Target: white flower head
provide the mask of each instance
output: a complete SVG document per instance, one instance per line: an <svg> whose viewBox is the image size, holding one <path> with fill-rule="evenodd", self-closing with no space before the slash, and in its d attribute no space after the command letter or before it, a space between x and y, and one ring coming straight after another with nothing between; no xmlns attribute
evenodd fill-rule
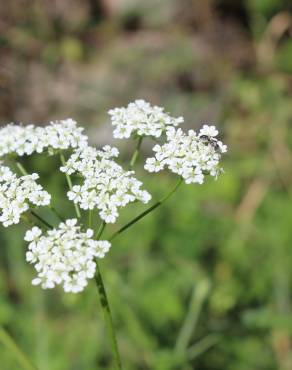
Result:
<svg viewBox="0 0 292 370"><path fill-rule="evenodd" d="M37 277L32 280L32 285L40 285L45 289L52 289L57 285L61 285L65 292L79 293L88 285L88 280L94 277L96 267L95 258L103 258L112 245L107 241L97 241L92 239L93 230L89 229L83 232L75 219L68 219L65 223L61 223L58 228L49 231L45 234L38 228L34 227L25 234L25 240L29 242L26 259L29 263L34 264L37 273Z"/></svg>
<svg viewBox="0 0 292 370"><path fill-rule="evenodd" d="M184 121L183 117L174 118L166 113L163 108L157 106L153 106L141 99L133 102L126 107L112 109L108 112L111 118L112 125L115 126L113 134L114 138L122 139L127 138L134 134L141 136L147 136L160 137L162 133L166 131L171 127L175 127Z"/></svg>
<svg viewBox="0 0 292 370"><path fill-rule="evenodd" d="M99 209L99 216L107 223L114 223L119 215L119 208L124 207L129 203L138 200L144 203L148 203L152 196L146 191L141 189L142 183L132 176L134 171L126 171L112 159L118 155L117 149L109 146L104 147L102 151L89 146L85 148L76 150L67 161L65 165L61 167L61 171L70 174L76 173L83 178L83 182L79 185L74 185L67 195L70 200L77 204L83 209Z"/></svg>
<svg viewBox="0 0 292 370"><path fill-rule="evenodd" d="M150 172L158 172L166 168L182 177L187 184L195 183L202 184L206 174L216 177L222 172L220 165L221 154L227 151L227 146L217 139L218 131L214 126L210 126L204 125L198 136L192 129L186 134L180 129L175 130L174 128L167 131L167 142L162 145L155 145L153 149L155 156L146 160L145 169Z"/></svg>
<svg viewBox="0 0 292 370"><path fill-rule="evenodd" d="M77 127L77 123L71 119L61 120L52 122L48 125L43 127L36 127L33 125L26 125L28 126L10 124L0 129L0 157L8 154L15 153L19 156L29 155L35 152L41 153L45 150L67 149L72 148L83 147L87 145L88 137L82 134L83 128Z"/></svg>
<svg viewBox="0 0 292 370"><path fill-rule="evenodd" d="M49 193L44 190L36 181L39 175L34 174L18 177L7 167L0 164L0 222L6 227L10 226L10 225L19 223L21 215L27 211L31 205L40 206L45 206L50 204L51 197Z"/></svg>

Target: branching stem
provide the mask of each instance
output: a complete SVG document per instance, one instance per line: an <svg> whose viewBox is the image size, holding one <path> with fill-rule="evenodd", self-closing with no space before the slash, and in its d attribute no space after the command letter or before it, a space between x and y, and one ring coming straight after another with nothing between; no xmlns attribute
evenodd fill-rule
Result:
<svg viewBox="0 0 292 370"><path fill-rule="evenodd" d="M175 193L178 188L181 184L183 180L181 177L178 182L176 184L173 189L162 198L150 207L137 216L122 227L112 235L109 239L111 241L130 227L136 223L150 213L167 201L170 197L171 195Z"/></svg>
<svg viewBox="0 0 292 370"><path fill-rule="evenodd" d="M135 150L130 161L130 168L131 170L134 166L138 158L139 154L139 153L143 139L143 136L139 136L138 140L137 141L137 145Z"/></svg>
<svg viewBox="0 0 292 370"><path fill-rule="evenodd" d="M53 229L53 227L50 223L45 220L34 211L30 210L29 213L32 215L42 223L49 229Z"/></svg>
<svg viewBox="0 0 292 370"><path fill-rule="evenodd" d="M65 174L68 186L71 192L73 187L70 175L69 176L66 172ZM74 202L75 213L76 213L77 218L81 218L81 215L80 210L77 204ZM63 154L61 153L60 152L60 157L62 165L65 166L66 162Z"/></svg>
<svg viewBox="0 0 292 370"><path fill-rule="evenodd" d="M95 239L99 240L106 226L106 224L103 220L99 226L98 230L97 230L95 235Z"/></svg>

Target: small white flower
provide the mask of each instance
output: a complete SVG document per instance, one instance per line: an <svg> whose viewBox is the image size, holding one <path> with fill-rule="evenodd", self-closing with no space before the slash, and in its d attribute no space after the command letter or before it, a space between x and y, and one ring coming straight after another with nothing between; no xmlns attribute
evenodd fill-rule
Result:
<svg viewBox="0 0 292 370"><path fill-rule="evenodd" d="M203 135L210 137L216 137L218 134L219 133L215 126L203 125L204 126L200 129L199 136L205 136Z"/></svg>
<svg viewBox="0 0 292 370"><path fill-rule="evenodd" d="M32 281L32 285L36 285L34 286L41 284L42 280L41 278L34 278Z"/></svg>
<svg viewBox="0 0 292 370"><path fill-rule="evenodd" d="M80 202L82 199L82 190L84 190L80 187L82 186L76 185L72 187L72 191L70 191L67 193L68 199L76 203Z"/></svg>
<svg viewBox="0 0 292 370"><path fill-rule="evenodd" d="M31 228L33 229L27 231L25 235L24 240L29 242L38 240L40 236L42 233L41 229L35 226L35 227Z"/></svg>
<svg viewBox="0 0 292 370"><path fill-rule="evenodd" d="M114 223L116 220L118 216L118 213L116 208L112 207L113 208L105 208L99 212L100 216L106 223Z"/></svg>
<svg viewBox="0 0 292 370"><path fill-rule="evenodd" d="M111 244L107 241L98 241L96 244L97 257L100 258L104 258L105 255L109 250L111 246Z"/></svg>
<svg viewBox="0 0 292 370"><path fill-rule="evenodd" d="M66 220L65 225L69 227L67 228L75 228L73 227L77 224L77 220L75 217L74 219L70 219Z"/></svg>
<svg viewBox="0 0 292 370"><path fill-rule="evenodd" d="M147 171L152 172L158 172L162 170L163 169L163 165L158 159L154 158L148 158L144 167Z"/></svg>

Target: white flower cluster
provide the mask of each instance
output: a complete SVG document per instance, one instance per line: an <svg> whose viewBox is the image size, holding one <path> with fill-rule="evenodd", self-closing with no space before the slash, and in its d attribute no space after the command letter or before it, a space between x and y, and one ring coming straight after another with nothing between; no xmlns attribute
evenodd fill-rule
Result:
<svg viewBox="0 0 292 370"><path fill-rule="evenodd" d="M48 125L43 127L36 127L32 125L25 126L10 124L0 129L0 157L8 154L15 153L19 156L28 155L32 154L34 152L40 153L47 149L64 149L82 147L87 146L87 136L82 134L83 128L77 127L77 123L71 119L52 122Z"/></svg>
<svg viewBox="0 0 292 370"><path fill-rule="evenodd" d="M108 112L111 117L112 124L115 128L113 134L114 137L119 139L128 138L133 134L141 136L147 136L160 137L162 133L166 131L171 127L175 127L184 121L183 117L174 118L165 113L163 108L156 106L152 106L143 100L136 100L135 102L131 103L126 107L112 109Z"/></svg>
<svg viewBox="0 0 292 370"><path fill-rule="evenodd" d="M88 285L88 280L94 277L96 267L95 258L103 258L110 248L111 244L107 241L97 241L92 239L93 235L93 230L89 229L85 232L81 232L80 227L76 225L77 219L71 219L61 223L57 229L49 230L44 236L40 228L34 227L26 232L25 239L29 243L28 250L26 254L26 260L34 265L37 272L37 277L32 280L33 285L40 285L45 289L49 289L53 288L57 285L62 285L65 292L79 293Z"/></svg>
<svg viewBox="0 0 292 370"><path fill-rule="evenodd" d="M7 167L0 164L0 221L5 227L19 223L21 215L28 210L31 204L38 206L44 206L50 204L51 195L43 190L42 186L36 183L36 180L40 177L34 173L34 174L18 177Z"/></svg>
<svg viewBox="0 0 292 370"><path fill-rule="evenodd" d="M158 172L162 170L166 167L171 171L181 176L187 184L194 183L203 184L205 173L217 177L222 170L219 165L221 154L227 151L227 147L215 137L219 134L214 125L210 126L204 125L198 136L194 130L189 130L187 135L180 129L171 129L167 131L167 142L162 145L155 145L153 149L155 153L155 157L146 159L145 169L151 172Z"/></svg>
<svg viewBox="0 0 292 370"><path fill-rule="evenodd" d="M144 203L148 203L152 196L146 191L141 189L142 183L132 176L133 171L124 171L122 167L115 162L112 158L117 157L119 153L117 149L106 145L101 151L89 146L73 153L61 170L69 175L76 173L81 176L84 180L81 185L74 185L71 191L67 193L69 199L75 203L80 205L81 208L87 210L96 208L100 210L99 215L106 223L114 223L118 216L118 208L126 206L129 203L138 200Z"/></svg>

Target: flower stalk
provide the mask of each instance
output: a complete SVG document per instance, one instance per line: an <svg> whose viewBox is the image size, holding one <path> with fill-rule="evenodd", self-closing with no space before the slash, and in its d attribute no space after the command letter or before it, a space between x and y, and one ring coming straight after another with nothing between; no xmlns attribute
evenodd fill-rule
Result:
<svg viewBox="0 0 292 370"><path fill-rule="evenodd" d="M28 173L24 167L21 163L17 161L16 164L16 166L20 172L23 176L27 176L28 174Z"/></svg>
<svg viewBox="0 0 292 370"><path fill-rule="evenodd" d="M137 141L137 145L135 150L130 161L130 168L131 170L134 166L138 158L140 149L142 144L143 138L143 136L139 136Z"/></svg>
<svg viewBox="0 0 292 370"><path fill-rule="evenodd" d="M106 226L106 223L103 221L102 221L95 235L95 239L98 240L99 240Z"/></svg>
<svg viewBox="0 0 292 370"><path fill-rule="evenodd" d="M72 183L70 175L69 176L66 172L65 174L68 186L70 191L72 191L73 186ZM76 213L77 218L81 218L81 215L79 207L74 201L75 214ZM66 164L66 162L63 154L61 153L60 152L60 157L62 165L65 166Z"/></svg>
<svg viewBox="0 0 292 370"><path fill-rule="evenodd" d="M37 219L44 225L49 229L53 229L53 227L50 223L45 220L34 211L31 210L29 211L31 215L32 215Z"/></svg>
<svg viewBox="0 0 292 370"><path fill-rule="evenodd" d="M65 222L65 220L63 216L58 212L54 206L49 205L50 210L55 214L60 221Z"/></svg>
<svg viewBox="0 0 292 370"><path fill-rule="evenodd" d="M101 305L103 312L112 349L114 357L115 365L116 370L122 370L122 365L118 347L112 316L109 303L106 292L101 272L99 265L96 259L96 266L95 281L98 289Z"/></svg>
<svg viewBox="0 0 292 370"><path fill-rule="evenodd" d="M88 213L88 228L90 228L91 230L92 226L92 212L93 214L92 210L89 210Z"/></svg>
<svg viewBox="0 0 292 370"><path fill-rule="evenodd" d="M113 234L109 239L109 241L111 241L126 230L139 221L164 203L174 194L181 184L182 184L183 180L181 177L178 182L176 184L173 189L162 198L150 207L137 216L122 227Z"/></svg>

